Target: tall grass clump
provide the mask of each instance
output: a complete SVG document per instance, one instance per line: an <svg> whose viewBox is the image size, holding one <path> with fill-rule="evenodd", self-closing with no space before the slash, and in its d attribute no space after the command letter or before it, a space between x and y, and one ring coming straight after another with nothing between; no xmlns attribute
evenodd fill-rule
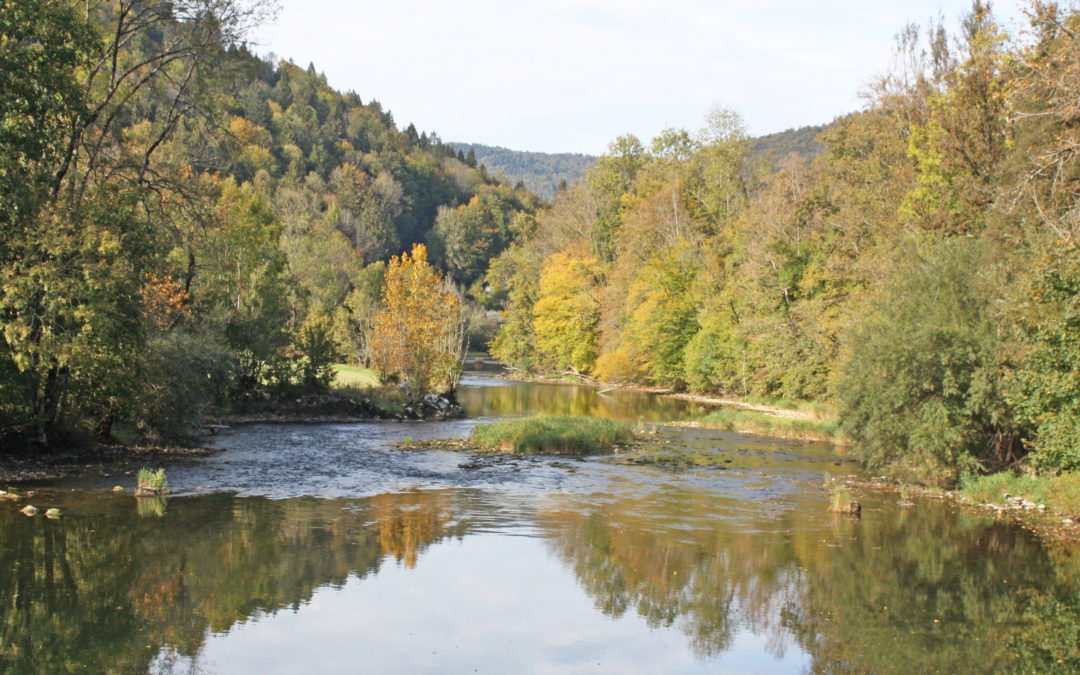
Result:
<svg viewBox="0 0 1080 675"><path fill-rule="evenodd" d="M608 450L618 445L629 443L633 437L632 426L628 423L590 417L556 416L536 416L534 417L508 420L490 424L479 424L473 429L471 441L481 449L517 454L542 454L579 455L602 450Z"/></svg>
<svg viewBox="0 0 1080 675"><path fill-rule="evenodd" d="M853 493L848 486L838 481L826 479L826 487L830 494L830 511L838 514L858 516L861 512L861 506Z"/></svg>
<svg viewBox="0 0 1080 675"><path fill-rule="evenodd" d="M169 491L168 486L168 482L163 468L152 470L147 468L139 469L137 477L136 495L158 495L165 494Z"/></svg>

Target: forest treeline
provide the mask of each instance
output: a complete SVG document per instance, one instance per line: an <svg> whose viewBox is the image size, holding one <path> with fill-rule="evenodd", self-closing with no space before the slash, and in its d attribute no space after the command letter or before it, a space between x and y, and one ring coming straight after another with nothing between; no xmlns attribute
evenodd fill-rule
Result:
<svg viewBox="0 0 1080 675"><path fill-rule="evenodd" d="M540 202L532 193L500 184L433 134L400 129L377 101L335 91L315 69L259 59L243 45L247 31L266 16L266 5L232 0L78 0L15 0L0 7L0 446L48 446L115 436L117 432L163 438L181 437L207 412L257 387L317 386L326 382L336 359L362 360L379 307L386 260L423 243L430 260L466 287L483 278L489 258L500 253Z"/></svg>
<svg viewBox="0 0 1080 675"><path fill-rule="evenodd" d="M258 388L324 387L337 359L376 365L388 379L453 383L456 369L439 345L460 344L462 311L474 313L474 333L500 360L529 373L578 373L609 381L742 396L825 401L839 409L844 432L871 467L893 467L926 481L949 482L963 473L1018 465L1054 472L1080 466L1080 255L1078 251L1080 50L1078 9L1033 1L1026 34L1005 35L986 4L976 1L956 36L937 25L901 31L895 69L867 86L865 110L829 124L813 157L756 152L737 113L716 108L697 132L670 128L648 143L620 136L579 182L557 192L551 203L494 179L477 159L410 125L402 131L377 101L335 91L315 69L261 60L244 48L244 33L263 16L264 5L230 0L18 0L0 5L0 438L6 449L130 435L178 438L205 414ZM418 348L393 340L393 324L427 341ZM441 372L413 372L429 349ZM405 321L410 308L429 307L432 315Z"/></svg>
<svg viewBox="0 0 1080 675"><path fill-rule="evenodd" d="M502 325L491 353L517 368L537 372L580 372L602 380L744 396L829 401L840 410L842 428L868 464L932 482L949 483L963 473L1013 466L1020 462L1050 472L1080 468L1080 258L1077 251L1079 182L1080 12L1051 3L1030 3L1030 30L1016 37L1002 32L987 3L975 2L955 36L939 25L906 28L898 35L896 68L867 86L865 110L835 121L819 136L824 150L811 159L792 154L772 162L756 153L740 118L730 110L714 109L699 132L669 129L647 144L629 135L617 138L580 183L558 194L531 231L494 260L487 276L490 291L505 303Z"/></svg>

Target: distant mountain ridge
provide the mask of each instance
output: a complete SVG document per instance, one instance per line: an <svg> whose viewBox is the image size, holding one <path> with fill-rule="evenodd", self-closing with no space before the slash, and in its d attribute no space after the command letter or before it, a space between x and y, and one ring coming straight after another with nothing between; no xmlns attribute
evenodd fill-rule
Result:
<svg viewBox="0 0 1080 675"><path fill-rule="evenodd" d="M751 152L756 155L765 156L777 161L795 151L808 161L824 151L825 147L820 138L820 134L827 129L831 128L836 122L835 121L828 124L804 126L758 137L752 140Z"/></svg>
<svg viewBox="0 0 1080 675"><path fill-rule="evenodd" d="M474 153L477 163L484 165L491 174L496 175L501 174L512 186L520 181L527 188L546 199L552 198L561 182L572 183L583 177L597 157L578 153L548 153L512 150L502 147L471 143L452 142L448 144L457 152L467 155L470 151Z"/></svg>
<svg viewBox="0 0 1080 675"><path fill-rule="evenodd" d="M528 189L549 200L553 197L562 181L571 184L583 177L597 157L580 153L549 153L513 150L499 146L491 146L474 143L451 142L447 144L462 157L472 153L477 163L482 165L494 176L501 175L511 185L521 182ZM778 161L793 152L798 152L807 162L825 150L825 145L818 139L821 133L832 126L834 123L804 126L761 136L751 140L751 153Z"/></svg>

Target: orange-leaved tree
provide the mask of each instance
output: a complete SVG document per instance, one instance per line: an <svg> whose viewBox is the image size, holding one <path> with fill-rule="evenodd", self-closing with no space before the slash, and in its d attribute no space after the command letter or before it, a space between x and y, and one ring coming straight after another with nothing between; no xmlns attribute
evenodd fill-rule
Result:
<svg viewBox="0 0 1080 675"><path fill-rule="evenodd" d="M370 348L372 366L384 381L396 379L405 385L411 399L418 400L431 391L452 391L456 386L461 367L461 358L464 348L464 328L459 298L452 285L427 263L427 250L423 244L415 244L411 256L407 253L392 258L386 270L382 297L384 306L375 317Z"/></svg>

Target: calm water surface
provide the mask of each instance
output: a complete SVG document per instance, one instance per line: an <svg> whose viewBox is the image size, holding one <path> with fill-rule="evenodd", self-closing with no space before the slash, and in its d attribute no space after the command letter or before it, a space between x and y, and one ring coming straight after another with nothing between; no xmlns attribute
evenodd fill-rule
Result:
<svg viewBox="0 0 1080 675"><path fill-rule="evenodd" d="M490 458L452 452L406 452L391 447L398 439L465 436L476 421L543 411L661 422L698 413L690 404L628 392L601 395L586 387L510 384L475 376L465 378L460 395L471 419L450 423L271 425L238 428L216 438L222 454L166 467L174 495L154 499L112 494L105 489L132 477L103 476L36 486L33 504L63 509L62 519L26 518L11 501L0 507L0 671L19 673L618 672L1075 672L1080 664L1080 558L1072 548L1047 546L1027 531L927 501L902 510L891 495L864 495L861 521L828 514L822 474L857 472L855 466L828 448L701 430L661 431L672 450L717 457L716 467L679 472L623 463L623 458Z"/></svg>

